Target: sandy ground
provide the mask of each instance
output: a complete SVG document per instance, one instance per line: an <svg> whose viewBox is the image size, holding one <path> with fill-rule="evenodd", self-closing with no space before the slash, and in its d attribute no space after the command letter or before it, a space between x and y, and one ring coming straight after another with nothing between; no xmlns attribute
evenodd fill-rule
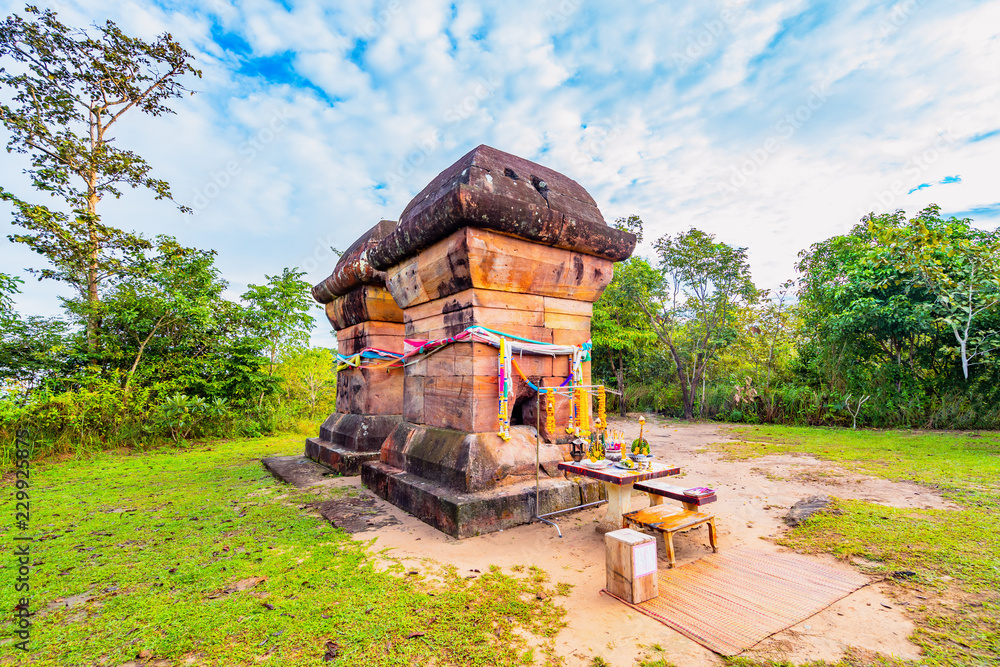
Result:
<svg viewBox="0 0 1000 667"><path fill-rule="evenodd" d="M456 540L379 500L400 523L357 534L357 540L377 539L375 548L392 548L394 556L418 567L425 558L469 572L496 565L508 570L513 565L535 565L547 571L553 581L574 584L570 596L564 599L568 625L557 637L556 648L569 665L588 665L596 654L618 667L652 655L646 647L656 643L666 651L661 656L682 667L724 664L716 654L658 622L600 593L605 583L604 537L593 528L605 511L602 506L556 518L565 536L560 539L553 527L538 523L475 538ZM783 551L770 540L787 529L781 519L794 502L809 496L823 493L843 498L855 498L898 507L948 508L953 506L923 487L858 475L806 456L771 456L745 461L726 461L703 447L729 438L713 424L684 425L646 423L646 433L658 461L683 467L679 485L715 487L720 501L710 506L716 515L721 550L744 543L763 551ZM760 658L779 658L797 663L815 660L837 661L849 646L906 659L918 659L919 649L907 640L913 628L901 609L884 593L883 585L873 583L805 621L766 640L742 655ZM711 553L705 527L676 535L674 541L679 566ZM835 568L848 569L852 566L828 556L817 558ZM634 493L632 508L637 510L649 503L645 494ZM611 425L638 436L637 422ZM337 483L360 486L359 478L346 478Z"/></svg>

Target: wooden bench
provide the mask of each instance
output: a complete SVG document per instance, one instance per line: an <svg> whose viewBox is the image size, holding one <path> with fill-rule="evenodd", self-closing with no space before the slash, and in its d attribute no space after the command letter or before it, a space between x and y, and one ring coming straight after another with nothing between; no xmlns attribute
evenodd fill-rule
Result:
<svg viewBox="0 0 1000 667"><path fill-rule="evenodd" d="M714 493L709 496L692 496L684 493L685 487L676 486L660 480L652 480L645 482L635 483L634 489L649 494L651 507L662 505L664 498L680 501L688 511L698 511L699 507L716 501L717 497Z"/></svg>
<svg viewBox="0 0 1000 667"><path fill-rule="evenodd" d="M625 527L633 527L637 529L649 529L661 532L664 538L669 566L673 567L675 563L675 555L672 540L674 533L683 532L704 524L708 524L710 543L714 552L718 552L716 528L714 520L714 515L690 509L679 510L675 507L660 504L641 510L626 513L622 516Z"/></svg>

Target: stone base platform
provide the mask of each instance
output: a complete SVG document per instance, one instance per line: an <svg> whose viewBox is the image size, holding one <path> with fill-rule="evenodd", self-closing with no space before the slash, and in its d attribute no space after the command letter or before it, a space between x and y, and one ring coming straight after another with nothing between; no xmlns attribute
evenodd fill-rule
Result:
<svg viewBox="0 0 1000 667"><path fill-rule="evenodd" d="M320 427L319 439L356 452L379 452L384 441L402 421L402 415L372 415L345 413L338 412L330 415Z"/></svg>
<svg viewBox="0 0 1000 667"><path fill-rule="evenodd" d="M535 515L535 482L531 480L484 491L464 493L428 480L385 463L374 462L362 464L361 472L363 484L377 495L441 531L458 538L464 538L506 529L530 522ZM554 478L543 476L540 482L539 514L546 514L602 499L604 491L601 483L585 479L569 480L562 477Z"/></svg>
<svg viewBox="0 0 1000 667"><path fill-rule="evenodd" d="M305 456L343 475L358 475L362 464L369 461L377 461L382 444L388 435L392 433L402 421L401 415L364 415L344 413L334 413L327 418L320 428L319 437L307 439L305 446Z"/></svg>

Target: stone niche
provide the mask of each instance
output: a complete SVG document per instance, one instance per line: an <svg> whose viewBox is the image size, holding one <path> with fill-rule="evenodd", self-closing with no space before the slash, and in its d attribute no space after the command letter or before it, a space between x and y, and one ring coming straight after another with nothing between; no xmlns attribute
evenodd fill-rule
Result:
<svg viewBox="0 0 1000 667"><path fill-rule="evenodd" d="M313 288L314 299L325 306L326 315L337 334L340 355L350 356L370 347L402 354L404 334L403 313L385 286L385 273L372 268L367 254L396 227L396 222L383 220L366 233L345 252L330 277ZM319 437L306 440L306 455L342 474L358 474L362 462L377 460L384 440L402 422L403 394L403 369L349 368L338 373L336 412L330 415L321 426Z"/></svg>
<svg viewBox="0 0 1000 667"><path fill-rule="evenodd" d="M636 237L608 226L590 195L578 183L548 168L482 145L437 176L404 210L399 225L374 246L368 256L372 269L386 272L386 287L401 310L407 340L433 340L451 337L475 325L540 342L579 346L590 340L591 308L613 277L613 263L631 256ZM462 342L430 355L404 370L402 420L384 441L379 461L362 465L363 482L381 496L445 532L460 537L499 530L531 520L534 515L536 468L541 476L540 514L598 499L598 485L564 479L555 464L569 459L569 400L557 399L557 432L548 434L536 392L516 374L509 442L498 437L498 349L485 344ZM570 372L569 356L516 355L517 363L535 386L558 387ZM536 465L535 423L542 424L540 465ZM584 384L590 384L590 362L584 362Z"/></svg>

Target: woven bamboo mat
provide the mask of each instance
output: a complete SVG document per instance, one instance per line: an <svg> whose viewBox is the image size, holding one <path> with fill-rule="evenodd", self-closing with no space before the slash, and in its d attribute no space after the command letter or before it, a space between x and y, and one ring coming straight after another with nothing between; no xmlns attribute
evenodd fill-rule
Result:
<svg viewBox="0 0 1000 667"><path fill-rule="evenodd" d="M861 574L832 568L797 555L765 553L746 547L735 547L674 569L661 569L658 574L659 597L640 604L626 604L674 629L716 653L727 656L737 655L768 637L808 618L870 582Z"/></svg>

